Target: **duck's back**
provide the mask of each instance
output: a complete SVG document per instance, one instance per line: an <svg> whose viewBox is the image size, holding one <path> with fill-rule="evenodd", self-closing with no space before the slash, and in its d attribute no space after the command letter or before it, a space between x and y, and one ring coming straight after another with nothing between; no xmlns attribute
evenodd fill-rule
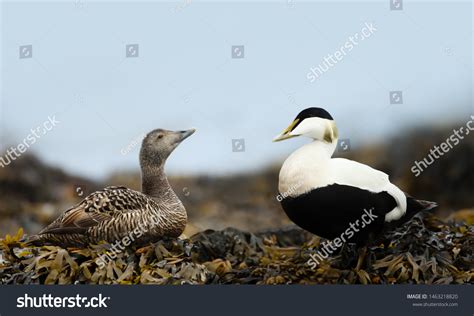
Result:
<svg viewBox="0 0 474 316"><path fill-rule="evenodd" d="M70 245L83 245L87 243L96 243L103 240L112 243L128 237L131 242L139 244L150 241L155 241L165 235L177 238L182 232L186 224L186 213L182 204L177 197L173 199L174 194L168 195L163 199L152 198L140 192L123 187L108 187L102 190L92 193L79 203L65 212L36 236L41 242Z"/></svg>

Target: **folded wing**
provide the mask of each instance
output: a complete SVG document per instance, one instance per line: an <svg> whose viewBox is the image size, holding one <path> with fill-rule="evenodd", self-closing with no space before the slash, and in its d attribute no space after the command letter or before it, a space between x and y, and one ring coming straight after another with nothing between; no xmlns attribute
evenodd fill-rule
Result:
<svg viewBox="0 0 474 316"><path fill-rule="evenodd" d="M406 213L407 207L407 199L405 193L389 181L389 176L381 171L351 160L340 158L333 158L330 163L331 165L331 179L337 184L353 186L373 192L377 193L386 192L392 196L397 203L397 207L396 207L385 215L385 221L388 222L399 219Z"/></svg>
<svg viewBox="0 0 474 316"><path fill-rule="evenodd" d="M135 213L141 211L150 207L148 199L142 193L123 187L108 187L103 190L97 191L91 194L78 204L65 212L53 222L41 231L39 234L56 234L83 233L89 228L97 225L102 222L112 220L117 216L124 213Z"/></svg>

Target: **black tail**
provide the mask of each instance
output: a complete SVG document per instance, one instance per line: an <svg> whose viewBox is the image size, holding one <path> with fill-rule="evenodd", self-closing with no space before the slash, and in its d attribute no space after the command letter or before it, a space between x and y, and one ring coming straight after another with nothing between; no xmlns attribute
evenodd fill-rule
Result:
<svg viewBox="0 0 474 316"><path fill-rule="evenodd" d="M423 200L418 200L409 196L407 196L407 214L403 217L408 217L410 218L419 212L426 211L430 211L436 208L439 205L435 202L434 202Z"/></svg>
<svg viewBox="0 0 474 316"><path fill-rule="evenodd" d="M389 223L388 224L389 229L394 229L407 222L415 216L418 212L431 211L433 210L439 205L435 202L423 200L419 200L412 197L406 194L407 198L407 209L405 215L399 219Z"/></svg>
<svg viewBox="0 0 474 316"><path fill-rule="evenodd" d="M439 205L435 202L423 200L418 200L411 197L407 197L407 212L411 209L417 213L421 211L430 211L436 208Z"/></svg>

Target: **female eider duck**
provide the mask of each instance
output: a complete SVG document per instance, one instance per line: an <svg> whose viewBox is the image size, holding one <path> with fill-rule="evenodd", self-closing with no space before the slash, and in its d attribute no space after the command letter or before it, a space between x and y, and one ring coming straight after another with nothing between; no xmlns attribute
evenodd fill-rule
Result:
<svg viewBox="0 0 474 316"><path fill-rule="evenodd" d="M164 237L178 237L184 231L187 220L186 210L168 182L164 169L165 162L174 149L185 139L194 133L195 129L184 131L171 131L160 129L156 129L147 134L142 143L139 157L142 176L142 193L123 187L109 187L91 194L82 201L66 211L38 234L32 237L28 242L36 245L51 244L81 247L91 243L97 243L103 241L111 243L119 241L128 235L131 242L137 245L156 241Z"/></svg>
<svg viewBox="0 0 474 316"><path fill-rule="evenodd" d="M417 200L407 195L396 186L390 182L387 174L363 164L343 158L331 158L337 146L338 134L335 122L330 114L325 109L313 107L303 110L294 120L274 141L279 141L299 136L311 137L312 142L303 146L290 155L283 164L279 176L279 189L282 207L289 218L300 227L321 237L332 240L339 237L342 243L353 243L363 247L374 237L381 234L385 229L393 228L407 221L418 212L432 209L438 205L433 202Z"/></svg>

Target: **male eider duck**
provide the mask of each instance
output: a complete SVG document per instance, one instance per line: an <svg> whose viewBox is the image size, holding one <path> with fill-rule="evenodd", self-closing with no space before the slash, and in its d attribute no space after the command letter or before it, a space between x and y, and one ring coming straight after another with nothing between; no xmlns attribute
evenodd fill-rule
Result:
<svg viewBox="0 0 474 316"><path fill-rule="evenodd" d="M58 218L36 235L32 236L28 243L37 245L50 244L79 247L103 241L110 243L117 242L128 236L127 243L142 244L156 241L164 237L178 237L184 231L187 221L187 216L185 208L169 184L164 169L165 162L174 149L185 139L194 133L195 129L184 131L171 131L160 129L156 129L147 134L142 143L139 157L142 176L142 193L127 188L114 186L92 193L79 203L66 211Z"/></svg>
<svg viewBox="0 0 474 316"><path fill-rule="evenodd" d="M299 136L311 137L312 142L303 146L290 155L283 164L279 176L279 185L280 201L283 209L289 218L300 227L318 236L332 240L338 238L344 243L356 243L359 247L367 245L373 237L377 237L386 229L393 228L405 222L421 211L432 209L438 205L433 202L417 200L407 195L390 181L387 174L363 164L343 158L331 158L337 146L338 134L335 122L330 114L325 109L313 107L302 110L294 120L274 141L280 141ZM358 267L362 264L359 259Z"/></svg>

